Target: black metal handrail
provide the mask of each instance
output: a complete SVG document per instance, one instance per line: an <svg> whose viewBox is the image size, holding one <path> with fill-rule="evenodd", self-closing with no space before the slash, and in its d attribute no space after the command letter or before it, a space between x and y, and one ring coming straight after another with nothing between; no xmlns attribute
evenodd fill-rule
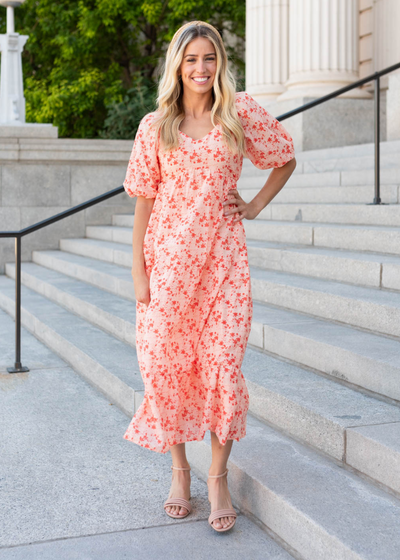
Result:
<svg viewBox="0 0 400 560"><path fill-rule="evenodd" d="M26 228L16 231L0 232L0 238L15 238L15 286L16 290L15 305L15 332L16 336L15 351L15 360L14 367L7 368L9 373L29 372L27 367L22 366L21 359L21 241L22 237L54 223L119 194L123 192L125 187L121 186L103 194ZM380 196L380 85L380 77L390 73L400 68L400 63L393 65L346 86L277 117L277 120L281 121L296 115L341 95L364 84L374 81L374 129L375 151L375 197L372 204L382 204Z"/></svg>
<svg viewBox="0 0 400 560"><path fill-rule="evenodd" d="M400 68L400 63L393 65L366 77L351 84L310 102L300 107L277 117L277 120L281 121L294 116L305 111L339 96L345 93L370 82L374 80L374 134L375 156L375 196L372 205L382 204L380 193L380 78Z"/></svg>
<svg viewBox="0 0 400 560"><path fill-rule="evenodd" d="M7 368L9 373L17 373L30 371L28 367L22 366L21 359L21 238L40 229L63 219L94 205L104 201L118 194L124 192L124 186L114 189L92 199L28 227L17 231L0 232L0 238L15 238L15 287L16 291L15 296L15 360L14 367Z"/></svg>

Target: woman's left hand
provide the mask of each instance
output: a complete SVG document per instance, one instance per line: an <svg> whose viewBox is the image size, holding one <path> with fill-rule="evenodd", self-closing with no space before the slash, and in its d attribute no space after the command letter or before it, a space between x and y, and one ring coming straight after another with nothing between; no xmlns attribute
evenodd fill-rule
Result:
<svg viewBox="0 0 400 560"><path fill-rule="evenodd" d="M249 219L253 219L259 214L251 203L246 203L241 197L238 192L237 188L229 190L228 197L230 198L222 203L224 207L224 216L228 216L232 214L238 213L238 216L233 219L233 223L240 221L244 218ZM228 206L232 206L234 208L228 208Z"/></svg>

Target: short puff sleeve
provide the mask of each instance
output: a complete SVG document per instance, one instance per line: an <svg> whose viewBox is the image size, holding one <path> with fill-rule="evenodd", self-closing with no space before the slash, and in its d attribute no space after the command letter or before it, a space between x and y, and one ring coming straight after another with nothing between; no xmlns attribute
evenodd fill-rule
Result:
<svg viewBox="0 0 400 560"><path fill-rule="evenodd" d="M239 117L244 130L246 141L246 148L249 158L256 167L260 169L265 169L281 167L295 157L292 137L277 119L276 119L260 105L247 92L238 92L236 95L236 105Z"/></svg>
<svg viewBox="0 0 400 560"><path fill-rule="evenodd" d="M128 195L132 197L138 196L142 196L146 198L156 198L160 179L160 170L158 156L158 143L156 134L154 128L149 127L154 118L155 113L149 113L144 116L139 125L135 138L123 186Z"/></svg>

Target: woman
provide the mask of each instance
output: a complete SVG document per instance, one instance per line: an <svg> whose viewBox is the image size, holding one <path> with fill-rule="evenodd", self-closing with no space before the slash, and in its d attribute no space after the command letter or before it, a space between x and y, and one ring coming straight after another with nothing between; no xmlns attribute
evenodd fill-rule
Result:
<svg viewBox="0 0 400 560"><path fill-rule="evenodd" d="M207 484L211 506L210 524L217 532L233 528L236 518L227 484L227 463L233 442L245 436L249 397L241 368L252 321L252 304L249 269L243 218L254 219L282 188L295 168L293 142L286 130L247 93L236 93L235 81L229 69L225 48L217 30L206 22L194 21L182 26L175 34L168 48L163 74L159 84L157 111L148 114L142 119L137 132L124 184L127 194L137 197L133 233L133 277L136 300L136 332L138 360L145 387L144 399L132 420L123 438L163 454L170 450L173 464L171 490L163 508L170 517L183 518L190 513L190 469L185 452L185 442L203 439L206 431L211 430L212 458ZM274 168L264 186L250 203L244 202L236 188L245 154L260 169Z"/></svg>

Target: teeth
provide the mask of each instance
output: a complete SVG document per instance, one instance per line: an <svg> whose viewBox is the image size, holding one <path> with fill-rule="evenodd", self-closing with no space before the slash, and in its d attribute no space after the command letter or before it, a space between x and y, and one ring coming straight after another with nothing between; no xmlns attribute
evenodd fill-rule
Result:
<svg viewBox="0 0 400 560"><path fill-rule="evenodd" d="M208 80L208 77L204 78L194 78L193 80L197 82L204 82Z"/></svg>

